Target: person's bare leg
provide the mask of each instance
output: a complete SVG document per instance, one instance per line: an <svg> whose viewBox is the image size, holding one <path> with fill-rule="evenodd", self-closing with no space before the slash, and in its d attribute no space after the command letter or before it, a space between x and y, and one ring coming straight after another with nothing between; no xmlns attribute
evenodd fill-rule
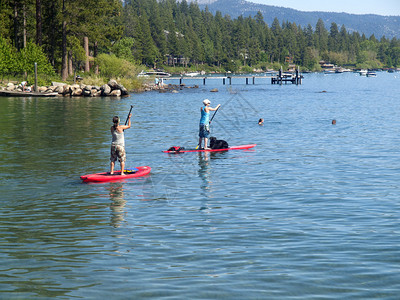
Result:
<svg viewBox="0 0 400 300"><path fill-rule="evenodd" d="M202 142L202 138L199 138L199 144L198 142L199 146L199 149L201 149Z"/></svg>
<svg viewBox="0 0 400 300"><path fill-rule="evenodd" d="M114 167L115 163L112 161L111 160L110 167L110 174L112 175L114 172Z"/></svg>
<svg viewBox="0 0 400 300"><path fill-rule="evenodd" d="M208 138L204 138L204 149L210 149L212 148L208 148Z"/></svg>
<svg viewBox="0 0 400 300"><path fill-rule="evenodd" d="M121 161L120 163L121 165L121 175L125 175L124 171L125 169L124 170L125 164L126 163Z"/></svg>

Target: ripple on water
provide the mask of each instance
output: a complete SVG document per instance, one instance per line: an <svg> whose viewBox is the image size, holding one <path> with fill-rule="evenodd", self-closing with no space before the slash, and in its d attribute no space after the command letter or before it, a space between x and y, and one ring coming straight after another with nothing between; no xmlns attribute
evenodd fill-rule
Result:
<svg viewBox="0 0 400 300"><path fill-rule="evenodd" d="M114 298L261 299L362 299L375 298L396 299L399 288L399 168L398 136L400 104L392 96L397 86L387 72L375 78L361 78L352 74L333 76L307 75L302 86L242 85L236 82L230 91L219 82L219 94L209 94L209 88L185 89L177 94L141 94L119 101L105 99L53 100L49 106L48 100L23 103L14 99L0 98L0 106L8 113L1 120L11 125L9 133L1 133L0 157L1 197L0 216L1 298L98 298L110 296ZM133 128L126 131L127 165L148 165L152 167L151 175L143 178L103 184L80 184L79 175L109 170L110 115L126 116L132 103L135 107ZM224 105L212 124L213 135L228 141L230 145L258 143L253 150L206 154L170 155L160 152L171 146L195 147L197 143L198 110L204 97ZM25 117L22 123L16 121L22 110ZM256 125L261 116L266 120L263 126Z"/></svg>

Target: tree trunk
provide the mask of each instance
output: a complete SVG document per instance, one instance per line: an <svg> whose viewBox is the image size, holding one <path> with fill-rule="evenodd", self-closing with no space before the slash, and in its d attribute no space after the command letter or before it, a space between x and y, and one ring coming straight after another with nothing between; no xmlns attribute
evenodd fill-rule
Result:
<svg viewBox="0 0 400 300"><path fill-rule="evenodd" d="M55 66L55 61L56 41L56 29L54 17L53 19L50 24L51 24L50 35L49 40L50 38L50 46L49 55L49 59L52 65ZM51 3L51 7L50 11L56 16L55 1L52 1Z"/></svg>
<svg viewBox="0 0 400 300"><path fill-rule="evenodd" d="M68 61L67 42L67 36L66 29L67 25L65 20L63 21L62 32L62 65L61 76L63 81L65 81L67 79L68 75Z"/></svg>
<svg viewBox="0 0 400 300"><path fill-rule="evenodd" d="M18 40L18 4L17 6L18 2L17 0L14 0L14 34L14 46L18 49L19 49Z"/></svg>
<svg viewBox="0 0 400 300"><path fill-rule="evenodd" d="M86 57L84 69L85 73L86 73L90 72L90 68L89 55L89 41L87 36L85 36L83 40L83 45L86 55Z"/></svg>
<svg viewBox="0 0 400 300"><path fill-rule="evenodd" d="M41 0L36 0L36 41L37 45L41 46L42 44L42 25L41 6Z"/></svg>
<svg viewBox="0 0 400 300"><path fill-rule="evenodd" d="M98 43L97 40L94 44L94 51L93 55L95 59L97 57L98 49ZM98 75L99 73L99 68L97 64L95 66L95 74Z"/></svg>
<svg viewBox="0 0 400 300"><path fill-rule="evenodd" d="M63 0L63 4L62 13L64 19L62 25L62 63L61 76L63 81L67 80L68 74L68 62L67 43L67 23L65 19L65 1L67 0Z"/></svg>
<svg viewBox="0 0 400 300"><path fill-rule="evenodd" d="M71 49L68 53L68 74L70 75L74 74L73 67L72 53Z"/></svg>
<svg viewBox="0 0 400 300"><path fill-rule="evenodd" d="M26 7L24 3L23 5L23 48L26 48L27 42L27 38L26 21Z"/></svg>

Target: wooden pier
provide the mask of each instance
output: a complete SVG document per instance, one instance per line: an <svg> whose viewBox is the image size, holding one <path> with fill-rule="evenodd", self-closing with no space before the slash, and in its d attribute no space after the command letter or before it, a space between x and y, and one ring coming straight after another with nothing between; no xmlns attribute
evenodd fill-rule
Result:
<svg viewBox="0 0 400 300"><path fill-rule="evenodd" d="M298 69L296 69L295 73L284 73L281 68L277 76L271 78L271 84L281 84L281 86L284 82L286 84L289 82L296 85L301 84L302 84L302 78L304 78L300 73Z"/></svg>
<svg viewBox="0 0 400 300"><path fill-rule="evenodd" d="M204 86L207 80L222 80L223 85L227 84L232 85L232 79L245 79L246 86L250 84L256 85L256 80L258 81L261 79L271 79L271 84L281 84L290 82L290 83L298 85L298 84L302 84L302 80L303 76L299 72L297 69L295 73L283 73L281 68L276 75L270 74L272 75L259 76L249 75L227 76L211 76L207 77L193 76L187 76L173 77L163 78L164 81L175 80L179 80L179 85L183 85L184 81L191 80L201 80Z"/></svg>

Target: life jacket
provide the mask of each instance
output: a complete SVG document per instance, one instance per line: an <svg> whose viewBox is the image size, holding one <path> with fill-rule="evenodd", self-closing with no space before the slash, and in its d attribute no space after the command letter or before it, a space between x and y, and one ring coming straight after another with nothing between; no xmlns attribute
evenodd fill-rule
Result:
<svg viewBox="0 0 400 300"><path fill-rule="evenodd" d="M171 147L167 150L170 151L178 152L185 149L184 147L174 146Z"/></svg>

